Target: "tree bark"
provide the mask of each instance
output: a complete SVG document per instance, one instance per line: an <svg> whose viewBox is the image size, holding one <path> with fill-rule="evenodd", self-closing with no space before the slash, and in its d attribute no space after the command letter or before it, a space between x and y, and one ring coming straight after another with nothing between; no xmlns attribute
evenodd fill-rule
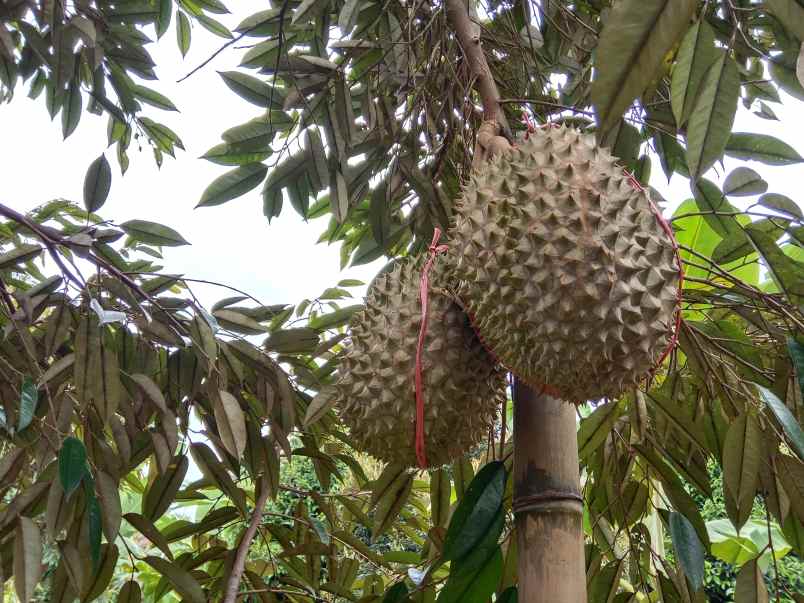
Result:
<svg viewBox="0 0 804 603"><path fill-rule="evenodd" d="M253 513L248 526L244 532L237 549L231 572L227 580L224 597L221 603L235 603L238 594L241 578L244 571L249 549L262 518L262 513L270 493L270 489L264 483L262 491L257 499Z"/></svg>
<svg viewBox="0 0 804 603"><path fill-rule="evenodd" d="M579 490L579 463L578 459L575 410L572 404L541 394L537 394L520 381L514 380L514 495L513 504L517 528L519 600L531 603L586 603L585 559L582 526L583 502Z"/></svg>
<svg viewBox="0 0 804 603"><path fill-rule="evenodd" d="M481 46L479 27L471 22L466 0L445 0L445 8L447 17L455 33L472 74L476 77L475 86L481 98L483 106L485 120L496 121L500 126L502 133L509 141L513 141L511 130L499 102L500 95Z"/></svg>

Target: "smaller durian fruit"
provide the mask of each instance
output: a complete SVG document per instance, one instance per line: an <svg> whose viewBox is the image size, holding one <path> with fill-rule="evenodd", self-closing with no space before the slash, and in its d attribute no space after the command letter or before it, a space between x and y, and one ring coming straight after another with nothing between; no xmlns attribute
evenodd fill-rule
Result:
<svg viewBox="0 0 804 603"><path fill-rule="evenodd" d="M608 150L597 146L594 137L564 126L539 130L510 151L497 155L474 171L457 205L450 247L459 294L484 341L504 365L530 385L547 386L573 402L619 395L649 373L667 348L674 323L680 274L672 241L653 211L647 193L634 185Z"/></svg>
<svg viewBox="0 0 804 603"><path fill-rule="evenodd" d="M415 450L415 357L422 315L420 297L420 276L423 262L406 259L398 262L391 271L377 277L370 287L364 307L352 318L349 347L339 364L339 375L330 392L344 424L348 427L355 446L379 459L411 467L417 465ZM466 315L449 291L449 269L443 256L436 258L429 274L430 281L427 329L422 358L425 417L424 425L426 458L430 466L443 465L466 454L486 438L505 394L505 373L483 346Z"/></svg>

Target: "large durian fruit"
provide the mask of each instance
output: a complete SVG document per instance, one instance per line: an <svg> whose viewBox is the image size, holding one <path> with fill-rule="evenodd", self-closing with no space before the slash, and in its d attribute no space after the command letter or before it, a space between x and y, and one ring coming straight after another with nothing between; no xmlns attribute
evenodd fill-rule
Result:
<svg viewBox="0 0 804 603"><path fill-rule="evenodd" d="M422 316L419 289L422 262L408 259L399 262L391 271L377 277L370 287L364 308L354 316L351 323L350 344L339 364L339 376L334 385L335 404L357 447L382 460L412 466L417 464L415 449L415 356ZM449 291L449 270L443 256L436 258L429 275L430 280L427 329L423 352L423 389L425 400L425 445L428 464L434 466L445 464L467 453L487 436L500 403L505 397L505 373L481 344L466 315Z"/></svg>
<svg viewBox="0 0 804 603"><path fill-rule="evenodd" d="M634 186L610 152L596 145L594 137L564 126L538 130L513 148L494 157L474 171L459 200L450 244L460 296L485 342L504 365L531 386L547 386L565 399L576 402L616 395L639 382L651 370L667 348L676 310L679 273L672 241L653 212L646 192Z"/></svg>

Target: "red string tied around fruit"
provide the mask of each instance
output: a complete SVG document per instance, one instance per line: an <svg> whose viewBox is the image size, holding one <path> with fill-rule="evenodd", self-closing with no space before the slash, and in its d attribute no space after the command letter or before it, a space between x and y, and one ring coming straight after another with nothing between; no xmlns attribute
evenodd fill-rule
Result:
<svg viewBox="0 0 804 603"><path fill-rule="evenodd" d="M678 243L673 230L669 223L664 217L645 189L633 173L624 170L630 184L634 188L645 193L648 198L650 207L660 226L668 237L671 242L673 248L674 256L678 269L679 279L677 290L676 303L677 301L674 325L667 346L656 363L651 376L655 373L676 347L679 339L682 317L683 288L684 276L683 264Z"/></svg>
<svg viewBox="0 0 804 603"><path fill-rule="evenodd" d="M437 256L447 251L447 245L437 245L442 234L440 229L436 226L431 244L428 249L428 257L422 269L420 283L420 295L422 316L417 345L415 361L415 389L416 411L415 438L415 451L418 464L421 469L426 469L428 465L425 451L424 414L423 372L422 359L428 320L429 288L429 272Z"/></svg>

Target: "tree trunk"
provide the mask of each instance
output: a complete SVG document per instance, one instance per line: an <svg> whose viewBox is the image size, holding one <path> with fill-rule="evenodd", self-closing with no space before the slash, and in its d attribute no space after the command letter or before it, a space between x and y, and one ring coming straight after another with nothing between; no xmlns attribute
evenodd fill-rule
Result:
<svg viewBox="0 0 804 603"><path fill-rule="evenodd" d="M517 527L519 601L530 603L583 603L587 601L582 523L583 505L579 490L579 471L575 410L572 404L533 391L517 379L514 384L514 497L513 504Z"/></svg>

